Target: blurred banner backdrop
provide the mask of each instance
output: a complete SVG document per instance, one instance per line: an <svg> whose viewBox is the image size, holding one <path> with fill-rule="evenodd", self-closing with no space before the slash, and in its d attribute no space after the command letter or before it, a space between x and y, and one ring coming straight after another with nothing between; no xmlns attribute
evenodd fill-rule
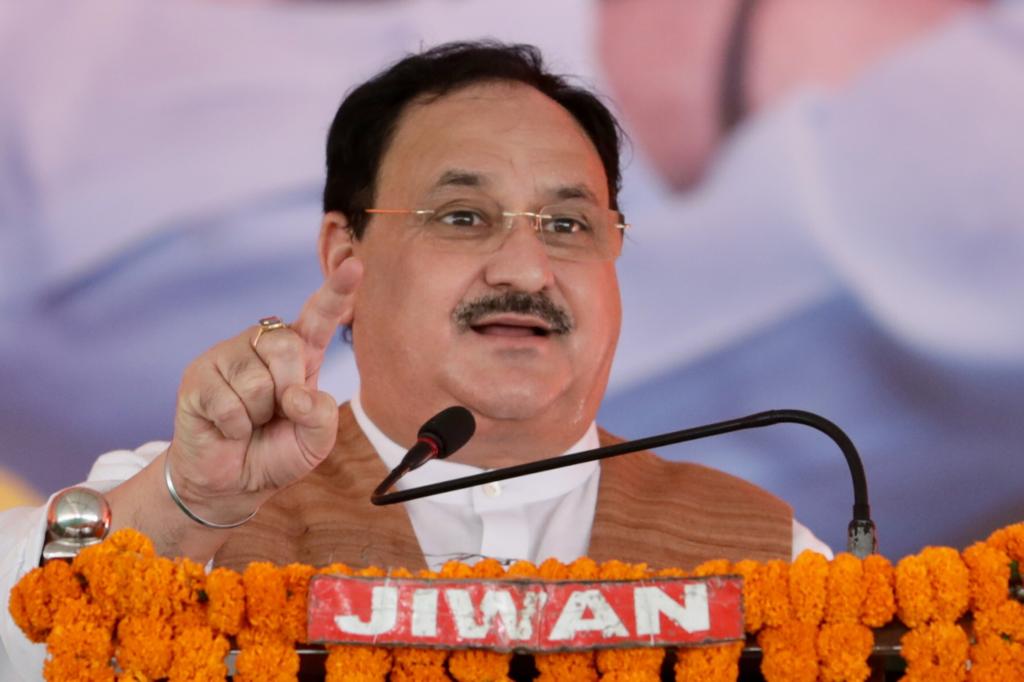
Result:
<svg viewBox="0 0 1024 682"><path fill-rule="evenodd" d="M1024 516L1024 134L1024 14L1019 3L940 3L923 15L866 2L851 17L849 3L804 0L752 3L753 15L740 16L735 0L567 0L267 3L137 0L2 0L0 18L0 507L41 502L56 489L83 480L97 454L171 436L178 377L192 357L265 315L292 317L321 280L316 255L325 132L345 91L407 52L449 40L489 38L537 44L555 70L574 75L607 96L630 136L622 204L632 227L619 266L626 318L612 380L601 414L603 426L626 437L643 436L773 408L799 408L821 413L848 431L865 460L883 553L897 557L931 543L962 546ZM845 463L827 438L795 425L667 448L661 455L703 462L738 474L788 499L800 519L835 549L842 550L853 497ZM342 401L359 386L350 348L338 340L321 380ZM737 115L722 117L722 93L733 88Z"/></svg>

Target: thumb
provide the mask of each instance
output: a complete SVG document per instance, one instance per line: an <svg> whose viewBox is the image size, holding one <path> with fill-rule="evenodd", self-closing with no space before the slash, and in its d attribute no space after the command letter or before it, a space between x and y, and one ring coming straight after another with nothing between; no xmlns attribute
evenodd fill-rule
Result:
<svg viewBox="0 0 1024 682"><path fill-rule="evenodd" d="M295 438L311 466L316 466L328 455L334 446L337 436L338 412L337 405L333 397L326 392L313 390L303 385L296 384L287 388L282 396L282 407L284 414L294 425Z"/></svg>

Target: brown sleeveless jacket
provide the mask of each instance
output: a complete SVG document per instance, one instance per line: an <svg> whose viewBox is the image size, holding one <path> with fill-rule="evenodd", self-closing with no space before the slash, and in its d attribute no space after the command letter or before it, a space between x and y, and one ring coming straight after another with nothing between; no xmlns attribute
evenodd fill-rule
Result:
<svg viewBox="0 0 1024 682"><path fill-rule="evenodd" d="M596 511L587 555L598 561L617 559L628 562L646 562L655 568L674 567L689 569L708 559L790 559L792 537L792 511L787 504L758 487L730 475L701 465L664 461L648 451L602 461ZM357 424L347 403L339 409L339 433L336 446L324 462L303 479L276 494L248 524L236 530L215 557L215 563L241 570L251 561L298 562L319 566L339 561L356 568L366 566L427 568L408 515L401 505L374 507L369 500L372 490L389 472ZM600 439L602 446L621 441L601 430Z"/></svg>

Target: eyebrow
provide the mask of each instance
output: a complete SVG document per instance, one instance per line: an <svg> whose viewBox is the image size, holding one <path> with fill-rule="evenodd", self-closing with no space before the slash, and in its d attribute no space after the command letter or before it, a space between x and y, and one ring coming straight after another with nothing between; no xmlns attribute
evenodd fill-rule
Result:
<svg viewBox="0 0 1024 682"><path fill-rule="evenodd" d="M597 204L598 202L596 195L589 187L583 184L577 184L556 188L551 194L559 200L580 199L584 199Z"/></svg>
<svg viewBox="0 0 1024 682"><path fill-rule="evenodd" d="M431 188L430 193L432 194L449 187L460 187L483 188L491 184L490 179L486 174L462 169L451 169L444 172ZM545 192L555 200L584 199L596 204L600 203L595 193L585 184L581 183L556 187Z"/></svg>
<svg viewBox="0 0 1024 682"><path fill-rule="evenodd" d="M448 187L482 187L490 184L487 176L476 172L458 169L452 169L444 172L431 188L431 192Z"/></svg>

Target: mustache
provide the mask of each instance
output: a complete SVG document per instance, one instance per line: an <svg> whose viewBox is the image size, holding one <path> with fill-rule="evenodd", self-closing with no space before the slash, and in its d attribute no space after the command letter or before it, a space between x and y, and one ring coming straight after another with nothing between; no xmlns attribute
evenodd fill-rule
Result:
<svg viewBox="0 0 1024 682"><path fill-rule="evenodd" d="M505 313L513 313L536 316L545 321L550 327L550 332L554 334L568 334L574 330L574 322L570 314L542 293L530 293L519 291L507 291L502 293L486 295L472 301L459 304L453 312L453 318L456 324L461 330L466 331L487 315Z"/></svg>

